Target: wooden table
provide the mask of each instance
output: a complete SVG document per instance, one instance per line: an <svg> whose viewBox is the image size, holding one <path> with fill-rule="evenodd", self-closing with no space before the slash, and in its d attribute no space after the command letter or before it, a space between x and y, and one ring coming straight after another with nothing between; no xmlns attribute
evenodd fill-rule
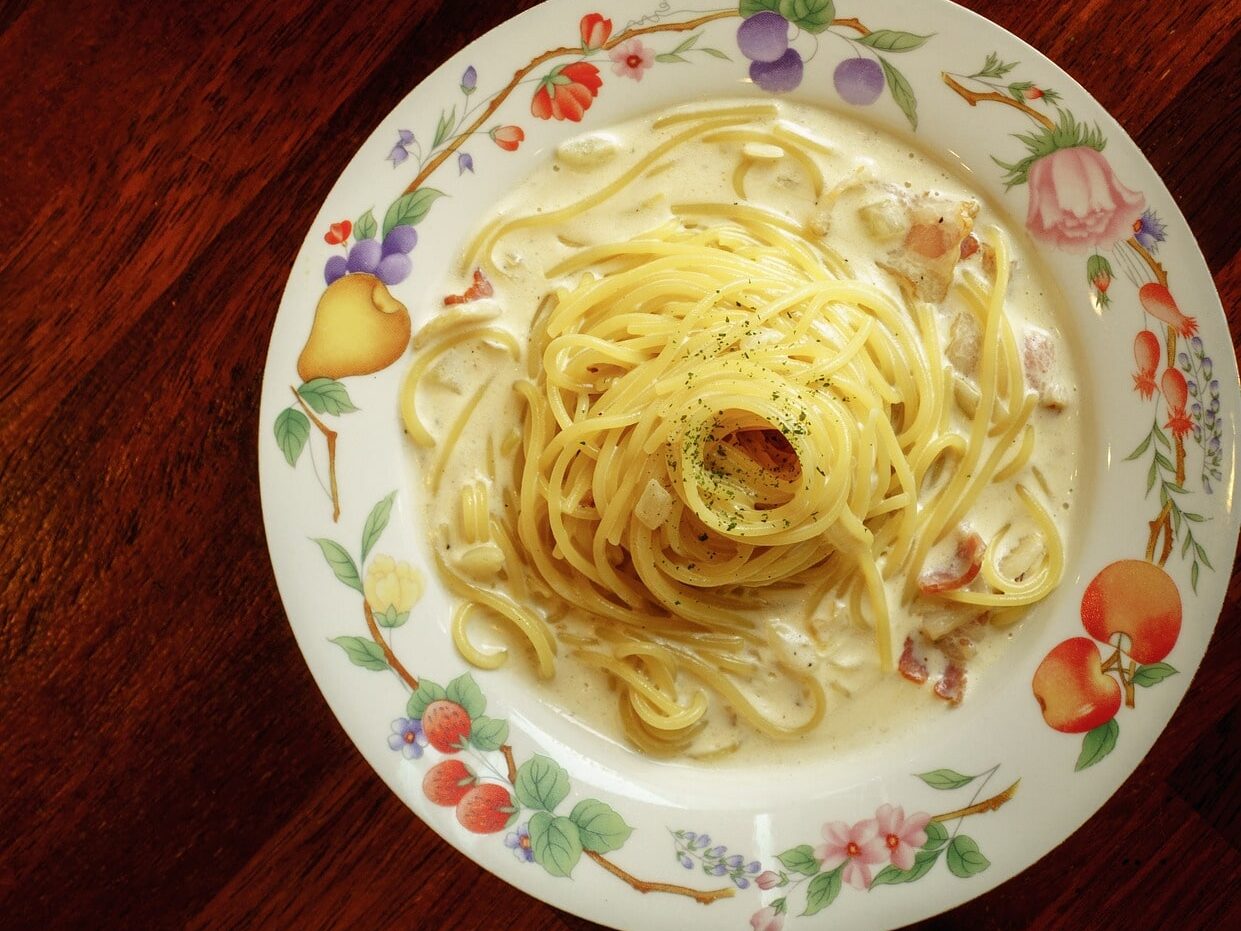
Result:
<svg viewBox="0 0 1241 931"><path fill-rule="evenodd" d="M350 744L314 687L285 621L266 556L256 479L257 401L267 339L288 269L316 210L361 139L442 58L515 13L522 3L403 2L131 2L35 0L0 3L0 216L13 234L0 260L2 532L0 536L0 926L22 928L83 926L585 928L593 926L526 897L454 853L387 791ZM1241 575L1234 574L1223 623L1179 713L1137 772L1084 828L1020 877L924 927L1228 926L1238 926L1237 735ZM970 5L1045 51L1083 84L1125 125L1168 183L1198 236L1237 333L1241 283L1236 75L1241 64L1236 2L1142 4L1108 0L1070 4L971 0Z"/></svg>

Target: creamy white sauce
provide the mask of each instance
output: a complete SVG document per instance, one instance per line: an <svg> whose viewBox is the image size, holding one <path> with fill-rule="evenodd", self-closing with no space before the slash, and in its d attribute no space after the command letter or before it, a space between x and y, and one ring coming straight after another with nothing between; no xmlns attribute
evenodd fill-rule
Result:
<svg viewBox="0 0 1241 931"><path fill-rule="evenodd" d="M1022 231L941 164L866 125L826 111L781 102L776 120L830 146L832 154L811 153L825 177L825 192L851 177L980 203L975 231L997 226L1008 242L1013 263L1006 308L1019 342L1027 325L1047 330L1059 350L1052 378L1065 389L1066 407L1062 412L1039 407L1032 418L1038 442L1031 462L1013 480L989 485L966 519L987 541L1009 524L1011 544L1034 528L1013 495L1014 480L1035 488L1067 539L1081 433L1075 375L1056 317L1056 292L1042 273ZM763 671L748 687L782 719L793 725L806 717L805 700L784 671L794 666L811 670L827 685L829 705L824 722L813 734L792 742L772 741L737 723L733 714L713 701L708 725L687 754L702 759L735 746L723 761L799 759L882 740L952 712L950 705L932 696L931 683L916 688L894 673L880 673L872 633L851 623L846 610L829 599L808 621L800 592L762 590L756 612L774 633L758 658ZM493 258L505 275L493 281L495 297L466 306L472 312L500 311L496 321L524 343L536 308L554 286L542 273L584 247L631 238L670 219L672 203L736 201L732 180L740 145L694 141L672 151L615 198L557 227L522 230L498 242ZM511 384L527 376L526 359L515 362L496 349L475 345L447 355L436 367L421 410L431 430L441 436L481 379L495 376L448 465L439 495L424 502L429 529L460 522L460 486L480 476L479 467L491 457L508 468L497 441L519 423ZM557 209L598 190L687 123L656 130L649 116L571 141L498 204L494 216L515 217ZM603 674L577 663L562 648L554 681L531 685L572 718L621 741L615 694ZM802 169L792 159L755 148L745 186L747 200L802 223L823 221L824 214ZM858 208L874 200L873 188L857 187L843 191L826 218L827 239L861 277L900 297L894 278L874 263L880 249L859 218ZM1014 634L1015 625L992 630L968 665L967 695ZM896 651L919 620L900 606L899 577L888 586ZM471 627L472 640L484 647L514 646L503 628L480 623ZM443 294L463 292L469 284L470 267L443 282ZM937 316L945 343L956 308L950 296ZM555 622L556 632L583 633L587 627L570 616ZM529 663L518 646L512 663L534 682ZM946 541L934 550L928 566L945 559L953 543Z"/></svg>

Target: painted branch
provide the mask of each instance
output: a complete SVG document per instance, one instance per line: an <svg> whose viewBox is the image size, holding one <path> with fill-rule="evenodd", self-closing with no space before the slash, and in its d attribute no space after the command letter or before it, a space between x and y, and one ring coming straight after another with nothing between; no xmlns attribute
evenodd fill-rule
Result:
<svg viewBox="0 0 1241 931"><path fill-rule="evenodd" d="M583 50L579 47L561 47L543 53L515 72L513 78L493 99L469 127L457 134L453 141L426 164L405 190L406 195L418 189L437 168L458 149L471 134L479 130L511 94L523 79L542 64L565 55L580 55ZM615 37L602 47L606 50L636 36L658 31L676 32L689 31L714 20L738 15L735 9L711 13L683 23L658 24L628 30Z"/></svg>
<svg viewBox="0 0 1241 931"><path fill-rule="evenodd" d="M933 816L930 821L945 822L972 815L996 810L1013 798L1020 783L1020 778L1011 785L1001 792L987 799L964 808Z"/></svg>
<svg viewBox="0 0 1241 931"><path fill-rule="evenodd" d="M374 641L380 646L389 665L412 689L416 690L419 686L419 680L406 669L384 639L368 603L364 599L363 608L368 628Z"/></svg>
<svg viewBox="0 0 1241 931"><path fill-rule="evenodd" d="M1165 287L1168 287L1168 276L1166 271L1163 267L1143 245L1134 236L1125 241L1149 267L1159 283Z"/></svg>
<svg viewBox="0 0 1241 931"><path fill-rule="evenodd" d="M636 878L595 851L586 850L585 854L609 872L643 894L657 892L686 896L694 899L705 906L719 899L731 897L735 894L733 888L727 887L714 890L699 890L684 886L659 882L649 882Z"/></svg>
<svg viewBox="0 0 1241 931"><path fill-rule="evenodd" d="M1161 533L1164 533L1164 543L1158 562L1161 566L1165 564L1171 552L1172 547L1171 502L1165 504L1156 518L1148 523L1150 530L1145 556L1148 561L1156 562L1155 552Z"/></svg>
<svg viewBox="0 0 1241 931"><path fill-rule="evenodd" d="M517 768L511 746L506 743L499 748L505 759L507 770L507 777L510 784L515 785L517 773Z"/></svg>
<svg viewBox="0 0 1241 931"><path fill-rule="evenodd" d="M962 85L946 72L942 72L941 76L945 83L968 103L973 107L984 101L991 101L1012 107L1024 113L1048 129L1054 129L1055 124L1050 118L1015 98L994 91L982 92L976 92Z"/></svg>
<svg viewBox="0 0 1241 931"><path fill-rule="evenodd" d="M294 386L290 385L290 389L298 403L308 418L325 437L327 443L329 482L330 492L333 505L333 521L337 523L340 513L340 506L335 464L337 432L326 426L307 405Z"/></svg>

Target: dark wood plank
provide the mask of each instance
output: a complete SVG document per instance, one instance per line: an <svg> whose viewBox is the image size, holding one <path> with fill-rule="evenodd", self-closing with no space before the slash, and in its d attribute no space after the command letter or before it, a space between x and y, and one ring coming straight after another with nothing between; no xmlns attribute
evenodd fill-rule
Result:
<svg viewBox="0 0 1241 931"><path fill-rule="evenodd" d="M13 234L0 256L2 317L0 460L0 848L0 923L7 927L487 927L587 929L595 926L523 896L446 847L387 791L352 748L315 689L287 627L266 560L256 483L257 400L267 334L292 257L319 204L358 143L407 91L452 51L529 4L503 0L484 6L417 0L409 4L189 2L0 3L0 87L20 90L0 95L0 211ZM1241 672L1240 574L1235 572L1224 617L1185 703L1137 772L1088 824L1027 872L925 928L1232 926L1238 924L1237 686ZM1102 101L1149 154L1197 232L1228 309L1235 342L1241 337L1241 234L1226 181L1239 175L1236 74L1241 53L1235 4L1195 0L1174 7L1096 0L1036 7L1011 0L977 0L968 4L1048 53Z"/></svg>

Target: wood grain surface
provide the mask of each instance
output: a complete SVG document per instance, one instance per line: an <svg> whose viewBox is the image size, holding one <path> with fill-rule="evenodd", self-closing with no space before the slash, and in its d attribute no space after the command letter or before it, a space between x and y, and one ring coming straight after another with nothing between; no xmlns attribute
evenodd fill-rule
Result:
<svg viewBox="0 0 1241 931"><path fill-rule="evenodd" d="M289 267L320 203L362 139L442 59L523 7L519 2L284 0L280 2L0 1L0 217L12 235L0 256L0 502L0 925L6 927L595 928L504 885L449 848L407 810L360 759L315 688L286 623L266 554L257 487L258 397L267 340ZM924 924L924 928L1241 927L1237 738L1241 577L1234 573L1223 620L1185 702L1144 763L1092 820L1042 861L983 897ZM1198 237L1238 336L1241 286L1237 80L1241 62L1237 0L1161 4L1100 0L1041 3L972 0L967 4L1043 50L1096 96L1136 140L1165 179Z"/></svg>

